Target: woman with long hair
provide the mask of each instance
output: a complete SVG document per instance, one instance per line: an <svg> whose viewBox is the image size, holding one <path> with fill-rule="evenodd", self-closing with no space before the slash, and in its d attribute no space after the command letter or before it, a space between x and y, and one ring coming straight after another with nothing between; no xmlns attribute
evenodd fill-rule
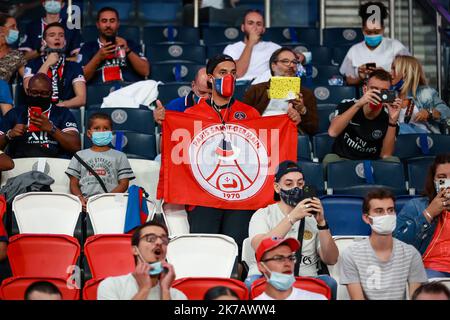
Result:
<svg viewBox="0 0 450 320"><path fill-rule="evenodd" d="M429 278L446 277L450 277L450 152L436 156L436 157L427 174L425 185L425 191L423 197L413 199L406 203L400 212L397 217L397 224L394 236L398 239L414 246L422 255L424 265Z"/></svg>
<svg viewBox="0 0 450 320"><path fill-rule="evenodd" d="M393 62L391 68L393 89L397 90L399 97L403 100L402 109L399 119L400 125L400 134L409 133L440 133L439 126L439 122L444 120L450 117L450 109L442 100L436 90L428 86L423 68L417 58L410 56L405 56L401 55L396 57Z"/></svg>

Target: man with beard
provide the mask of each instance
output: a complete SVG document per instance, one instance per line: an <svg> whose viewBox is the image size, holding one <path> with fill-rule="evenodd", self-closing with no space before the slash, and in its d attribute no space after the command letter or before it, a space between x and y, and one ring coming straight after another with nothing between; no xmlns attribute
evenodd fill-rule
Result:
<svg viewBox="0 0 450 320"><path fill-rule="evenodd" d="M52 103L59 107L74 108L84 106L86 102L86 87L85 80L82 69L78 63L72 61L68 61L64 53L64 49L66 41L65 36L65 31L63 25L58 22L47 25L43 35L44 55L29 62L26 66L24 74L24 88L27 90L30 78L37 73L41 73L46 74L51 79L52 85Z"/></svg>
<svg viewBox="0 0 450 320"><path fill-rule="evenodd" d="M296 99L279 101L281 99L270 99L268 93L270 86L270 80L269 81L253 85L246 91L243 102L256 108L262 116L276 115L282 113L280 108L287 108L291 106L300 113L300 122L298 126L299 133L305 133L311 135L317 134L318 126L318 117L316 100L312 91L302 87ZM296 77L297 66L300 62L297 60L295 52L289 48L284 47L275 51L270 58L269 63L271 75L281 77Z"/></svg>
<svg viewBox="0 0 450 320"><path fill-rule="evenodd" d="M232 57L236 62L236 77L240 80L251 80L255 79L260 80L259 76L263 75L269 71L269 58L274 51L280 48L278 44L261 40L265 31L264 22L264 17L260 11L252 9L247 11L244 17L241 29L245 36L244 40L227 46L223 53Z"/></svg>
<svg viewBox="0 0 450 320"><path fill-rule="evenodd" d="M4 149L8 145L7 153L13 158L30 157L48 157L67 158L81 148L81 143L79 133L75 119L71 112L66 108L57 107L51 102L52 92L52 84L48 76L42 73L38 73L29 80L27 92L27 102L25 106L17 106L9 111L2 120L0 126L0 149Z"/></svg>
<svg viewBox="0 0 450 320"><path fill-rule="evenodd" d="M105 7L100 9L97 15L97 27L99 31L99 38L95 41L85 43L80 52L81 58L81 62L86 80L90 83L101 83L113 81L117 81L134 82L142 80L149 75L150 68L149 63L140 51L139 46L130 40L117 36L120 24L118 11L110 7Z"/></svg>

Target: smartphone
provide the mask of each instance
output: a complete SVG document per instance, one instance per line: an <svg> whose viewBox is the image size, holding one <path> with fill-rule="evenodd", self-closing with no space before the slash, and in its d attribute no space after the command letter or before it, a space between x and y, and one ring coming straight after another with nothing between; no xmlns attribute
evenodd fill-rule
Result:
<svg viewBox="0 0 450 320"><path fill-rule="evenodd" d="M366 63L366 69L370 69L371 68L375 69L376 67L376 63Z"/></svg>
<svg viewBox="0 0 450 320"><path fill-rule="evenodd" d="M395 100L397 95L395 90L381 90L380 94L379 94L382 103L393 103Z"/></svg>
<svg viewBox="0 0 450 320"><path fill-rule="evenodd" d="M302 200L307 199L312 199L313 197L317 197L317 191L313 186L305 185L302 190L303 190L302 199ZM315 215L319 212L315 211L310 212L314 215Z"/></svg>
<svg viewBox="0 0 450 320"><path fill-rule="evenodd" d="M110 35L112 36L105 36L106 43L107 42L111 42L113 44L117 43L116 42L116 36L114 35Z"/></svg>
<svg viewBox="0 0 450 320"><path fill-rule="evenodd" d="M438 179L436 182L436 191L439 192L444 189L450 189L450 179Z"/></svg>
<svg viewBox="0 0 450 320"><path fill-rule="evenodd" d="M34 114L38 114L39 117L42 113L42 111L41 107L33 106L29 108L30 112L30 118L35 118ZM28 128L28 132L36 132L41 131L40 128L37 127L29 122Z"/></svg>

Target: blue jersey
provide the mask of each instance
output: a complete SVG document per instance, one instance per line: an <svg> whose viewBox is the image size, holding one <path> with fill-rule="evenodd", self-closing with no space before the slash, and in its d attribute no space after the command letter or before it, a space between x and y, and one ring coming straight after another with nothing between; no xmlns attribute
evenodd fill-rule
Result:
<svg viewBox="0 0 450 320"><path fill-rule="evenodd" d="M96 84L111 81L116 81L135 82L143 80L145 79L135 72L127 58L123 59L119 59L115 57L110 57L101 62L98 66L94 75L89 81L88 84L94 83ZM98 39L94 41L84 43L80 51L81 64L84 68L89 62L99 50L101 46L101 43ZM126 39L129 49L140 56L142 59L146 59L142 53L139 46L130 40ZM116 68L118 72L108 73L107 70L111 70Z"/></svg>
<svg viewBox="0 0 450 320"><path fill-rule="evenodd" d="M47 157L70 158L71 154L64 150L52 135L46 132L41 131L33 132L27 131L23 136L14 138L8 145L8 153L12 158L31 157ZM67 108L52 106L43 112L54 125L63 132L68 132L70 131L78 133L77 123L72 113ZM22 124L29 125L29 107L21 106L11 109L0 121L0 135L5 134L17 124Z"/></svg>
<svg viewBox="0 0 450 320"><path fill-rule="evenodd" d="M53 88L53 92L57 92L58 93L54 102L69 100L75 97L75 93L73 88L73 84L80 81L85 82L83 71L80 64L70 61L63 61L62 65L58 68L57 73L52 73L49 67L48 74L49 78L57 77L56 81L57 85L57 88ZM24 75L24 79L32 76L36 74L44 63L45 59L44 57L39 57L28 62L25 68Z"/></svg>
<svg viewBox="0 0 450 320"><path fill-rule="evenodd" d="M202 98L197 97L193 91L191 91L185 96L181 97L171 100L165 107L166 110L174 111L183 112L188 108L189 108L199 103L202 99Z"/></svg>
<svg viewBox="0 0 450 320"><path fill-rule="evenodd" d="M41 19L33 21L28 24L26 33L22 41L19 45L19 50L26 51L38 50L42 45L42 40L43 32L47 24L44 21L42 17ZM81 35L80 30L76 29L68 29L66 23L62 23L64 26L66 45L66 55L71 56L76 55L80 49L81 39ZM60 23L62 20L60 18Z"/></svg>

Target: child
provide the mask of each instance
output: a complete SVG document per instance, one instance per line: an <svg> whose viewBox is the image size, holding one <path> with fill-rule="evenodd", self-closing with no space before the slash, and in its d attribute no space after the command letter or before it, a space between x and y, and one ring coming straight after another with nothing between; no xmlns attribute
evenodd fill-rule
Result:
<svg viewBox="0 0 450 320"><path fill-rule="evenodd" d="M93 144L91 148L79 151L76 154L72 159L66 172L70 179L70 189L71 193L79 197L84 209L85 208L88 197L106 192L99 181L77 158L78 155L88 166L94 170L101 179L108 193L123 193L127 191L130 180L134 179L135 177L125 153L112 149L108 146L112 139L112 120L109 115L101 113L94 113L89 117L87 135L91 140Z"/></svg>

